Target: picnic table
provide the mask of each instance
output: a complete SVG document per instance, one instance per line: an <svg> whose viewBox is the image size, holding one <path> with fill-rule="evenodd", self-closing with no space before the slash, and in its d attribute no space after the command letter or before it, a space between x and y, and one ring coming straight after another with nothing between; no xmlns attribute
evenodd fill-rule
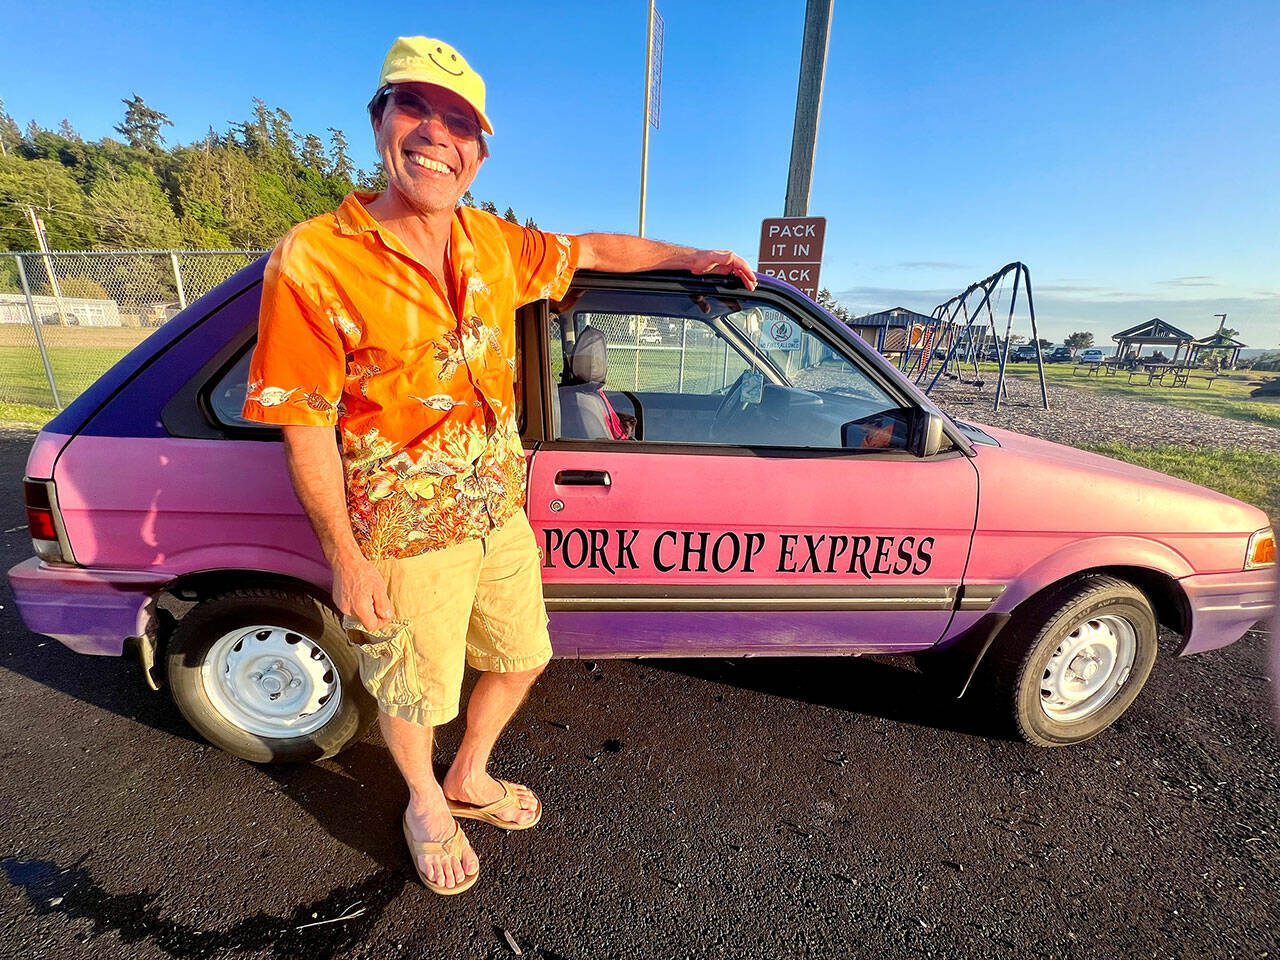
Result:
<svg viewBox="0 0 1280 960"><path fill-rule="evenodd" d="M1073 368L1073 375L1091 376L1096 377L1102 374L1113 376L1123 368L1127 361L1114 358L1105 358L1097 361L1080 361Z"/></svg>
<svg viewBox="0 0 1280 960"><path fill-rule="evenodd" d="M1158 362L1152 365L1145 361L1139 361L1137 366L1129 372L1129 383L1133 383L1135 377L1140 381L1145 375L1147 379L1147 388L1157 381L1164 383L1167 372L1178 369L1178 364L1162 364Z"/></svg>
<svg viewBox="0 0 1280 960"><path fill-rule="evenodd" d="M1128 382L1133 384L1136 377L1140 384L1145 376L1145 385L1150 386L1157 382L1164 384L1166 377L1170 377L1172 387L1188 387L1191 376L1206 380L1206 386L1211 386L1217 374L1206 369L1168 362L1141 362L1129 373Z"/></svg>

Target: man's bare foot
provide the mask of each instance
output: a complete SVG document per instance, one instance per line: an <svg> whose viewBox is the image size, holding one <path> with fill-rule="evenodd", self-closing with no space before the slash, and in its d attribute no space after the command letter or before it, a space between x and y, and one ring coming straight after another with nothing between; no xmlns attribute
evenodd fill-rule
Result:
<svg viewBox="0 0 1280 960"><path fill-rule="evenodd" d="M468 840L462 835L462 858L445 854L422 854L417 857L417 869L432 883L448 888L457 886L479 871L479 861ZM417 806L411 802L405 813L405 821L412 839L417 843L430 842L443 843L461 828L447 810L429 810Z"/></svg>
<svg viewBox="0 0 1280 960"><path fill-rule="evenodd" d="M456 774L451 768L441 786L447 801L481 807L502 799L505 792L502 783L486 773L475 779ZM496 818L518 826L527 826L537 819L540 812L539 800L532 790L522 784L510 784L518 804L494 812Z"/></svg>

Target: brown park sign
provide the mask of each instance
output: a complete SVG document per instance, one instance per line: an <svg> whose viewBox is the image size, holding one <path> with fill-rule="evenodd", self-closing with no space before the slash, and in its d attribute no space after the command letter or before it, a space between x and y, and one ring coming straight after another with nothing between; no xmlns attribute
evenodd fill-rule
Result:
<svg viewBox="0 0 1280 960"><path fill-rule="evenodd" d="M785 280L801 290L813 299L817 296L826 222L824 217L785 217L764 219L762 222L757 272Z"/></svg>

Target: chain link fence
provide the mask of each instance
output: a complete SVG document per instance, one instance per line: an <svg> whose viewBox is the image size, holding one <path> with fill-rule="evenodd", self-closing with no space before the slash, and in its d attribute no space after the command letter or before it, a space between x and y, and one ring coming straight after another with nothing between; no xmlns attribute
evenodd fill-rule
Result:
<svg viewBox="0 0 1280 960"><path fill-rule="evenodd" d="M43 423L61 409L125 354L184 308L265 252L254 250L188 251L23 252L0 254L0 422Z"/></svg>

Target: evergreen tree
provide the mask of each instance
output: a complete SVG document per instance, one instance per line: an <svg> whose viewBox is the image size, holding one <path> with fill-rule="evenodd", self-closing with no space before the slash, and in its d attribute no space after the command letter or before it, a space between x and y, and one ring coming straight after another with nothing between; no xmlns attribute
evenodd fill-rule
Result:
<svg viewBox="0 0 1280 960"><path fill-rule="evenodd" d="M172 206L155 177L145 172L102 177L95 181L89 192L89 208L95 220L99 240L120 248L171 248L179 245L180 233Z"/></svg>
<svg viewBox="0 0 1280 960"><path fill-rule="evenodd" d="M58 131L59 136L68 141L78 143L83 143L83 139L74 128L68 118L63 118L60 123Z"/></svg>
<svg viewBox="0 0 1280 960"><path fill-rule="evenodd" d="M348 143L344 133L339 128L327 128L330 135L330 171L332 175L342 180L351 181L354 167L348 156Z"/></svg>
<svg viewBox="0 0 1280 960"><path fill-rule="evenodd" d="M512 207L509 206L503 215L504 219L509 222L518 225L519 221Z"/></svg>
<svg viewBox="0 0 1280 960"><path fill-rule="evenodd" d="M499 215L496 205L492 202L487 200L480 203L480 209L495 216Z"/></svg>
<svg viewBox="0 0 1280 960"><path fill-rule="evenodd" d="M460 202L462 206L472 207L473 209L476 205L476 201L472 193L469 188L462 197Z"/></svg>
<svg viewBox="0 0 1280 960"><path fill-rule="evenodd" d="M147 106L140 96L135 93L131 99L121 101L127 106L123 123L113 128L125 137L129 145L135 148L150 151L158 151L165 141L160 129L164 126L173 126L172 122L166 115Z"/></svg>
<svg viewBox="0 0 1280 960"><path fill-rule="evenodd" d="M22 134L19 126L12 116L8 114L2 99L0 99L0 155L6 155L18 148L22 140Z"/></svg>
<svg viewBox="0 0 1280 960"><path fill-rule="evenodd" d="M537 224L534 219L531 217L526 219L524 226L530 229L538 229Z"/></svg>
<svg viewBox="0 0 1280 960"><path fill-rule="evenodd" d="M319 137L314 134L307 134L303 140L301 154L301 161L304 166L322 176L327 174L328 166L323 143Z"/></svg>

